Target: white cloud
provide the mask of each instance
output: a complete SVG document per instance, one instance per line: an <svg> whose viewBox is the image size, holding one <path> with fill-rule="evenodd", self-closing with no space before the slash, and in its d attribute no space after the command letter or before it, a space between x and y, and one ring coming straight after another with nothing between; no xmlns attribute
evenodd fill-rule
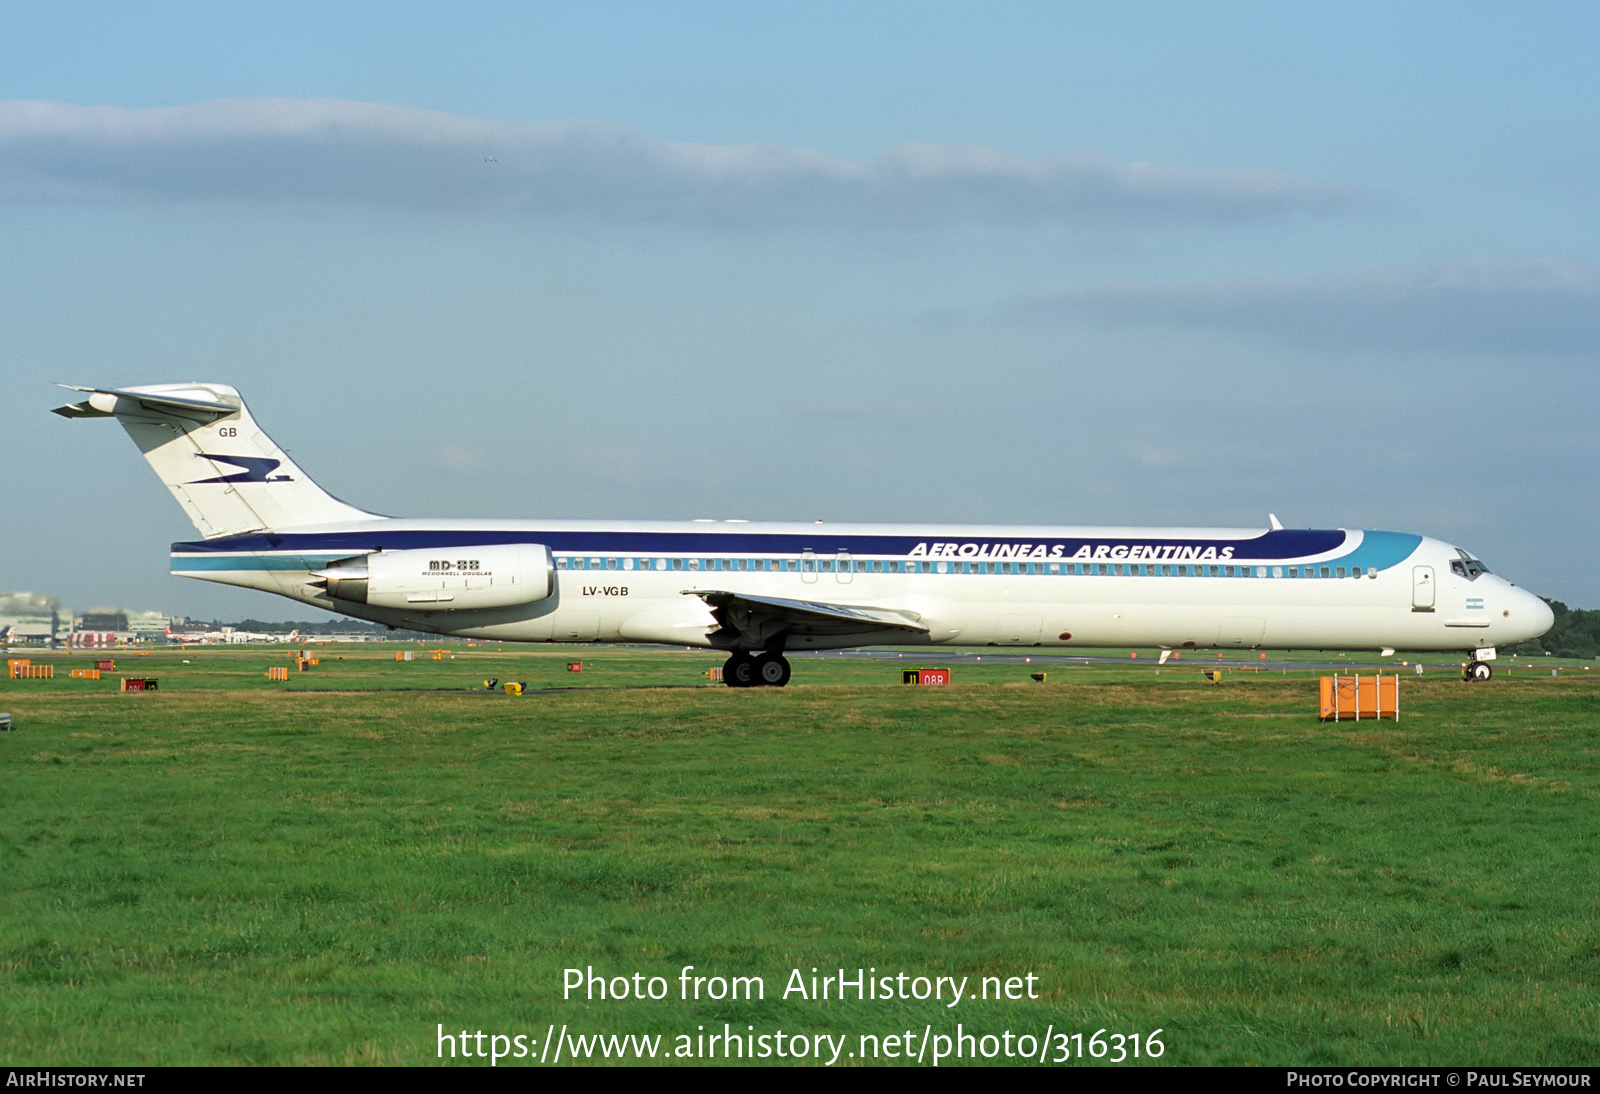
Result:
<svg viewBox="0 0 1600 1094"><path fill-rule="evenodd" d="M1564 260L1499 260L1477 259L1411 269L1375 268L1330 275L1206 284L1106 286L1066 292L1021 303L1017 310L1025 315L1086 317L1110 323L1225 329L1323 349L1584 353L1600 351L1600 269Z"/></svg>
<svg viewBox="0 0 1600 1094"><path fill-rule="evenodd" d="M867 163L782 145L723 146L660 141L627 126L587 121L505 123L410 108L338 100L240 99L173 107L131 109L33 101L0 102L0 201L143 202L230 201L389 206L484 212L533 212L617 221L671 221L739 225L816 225L1069 222L1083 224L1149 225L1230 222L1344 214L1374 200L1369 190L1274 172L1194 170L1171 165L1126 163L1089 151L1032 160L985 148L906 143Z"/></svg>
<svg viewBox="0 0 1600 1094"><path fill-rule="evenodd" d="M436 466L458 474L467 474L475 472L487 465L488 459L484 450L474 445L466 444L457 444L438 447L432 452L432 463Z"/></svg>

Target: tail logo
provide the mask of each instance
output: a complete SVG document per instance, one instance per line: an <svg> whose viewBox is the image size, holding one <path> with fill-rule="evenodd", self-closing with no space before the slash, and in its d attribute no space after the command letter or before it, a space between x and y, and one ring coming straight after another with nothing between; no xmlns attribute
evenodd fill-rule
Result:
<svg viewBox="0 0 1600 1094"><path fill-rule="evenodd" d="M273 474L283 461L274 458L229 456L199 453L200 458L211 460L215 463L229 464L241 468L238 472L206 479L192 481L183 485L288 482L294 480L287 474Z"/></svg>

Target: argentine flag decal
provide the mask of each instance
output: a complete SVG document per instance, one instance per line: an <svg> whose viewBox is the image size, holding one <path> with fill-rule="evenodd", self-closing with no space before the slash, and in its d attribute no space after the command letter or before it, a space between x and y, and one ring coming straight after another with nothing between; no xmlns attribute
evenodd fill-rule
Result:
<svg viewBox="0 0 1600 1094"><path fill-rule="evenodd" d="M1485 607L1483 598L1467 598L1466 603L1467 610L1481 610Z"/></svg>

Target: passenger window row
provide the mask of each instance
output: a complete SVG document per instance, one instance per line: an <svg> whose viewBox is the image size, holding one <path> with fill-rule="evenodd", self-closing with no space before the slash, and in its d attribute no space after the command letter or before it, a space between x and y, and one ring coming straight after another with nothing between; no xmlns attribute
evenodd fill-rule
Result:
<svg viewBox="0 0 1600 1094"><path fill-rule="evenodd" d="M1363 567L1327 566L1256 566L1237 564L1149 563L1084 563L1070 562L865 559L841 558L837 556L808 556L780 558L589 556L557 555L557 569L599 571L642 571L830 573L911 573L1093 576L1130 576L1321 579L1364 576Z"/></svg>

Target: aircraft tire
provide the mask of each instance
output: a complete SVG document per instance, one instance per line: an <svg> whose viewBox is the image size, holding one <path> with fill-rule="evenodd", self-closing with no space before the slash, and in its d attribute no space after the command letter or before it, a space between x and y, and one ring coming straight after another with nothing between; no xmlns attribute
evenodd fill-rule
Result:
<svg viewBox="0 0 1600 1094"><path fill-rule="evenodd" d="M727 686L740 688L758 686L761 682L757 673L755 660L747 653L736 652L725 663L723 673L724 682Z"/></svg>
<svg viewBox="0 0 1600 1094"><path fill-rule="evenodd" d="M755 672L757 683L761 686L783 687L789 682L791 675L791 667L787 659L777 654L768 654L755 661Z"/></svg>
<svg viewBox="0 0 1600 1094"><path fill-rule="evenodd" d="M1492 676L1492 667L1487 662L1473 661L1468 664L1465 674L1467 680L1474 682L1484 682L1490 680Z"/></svg>

